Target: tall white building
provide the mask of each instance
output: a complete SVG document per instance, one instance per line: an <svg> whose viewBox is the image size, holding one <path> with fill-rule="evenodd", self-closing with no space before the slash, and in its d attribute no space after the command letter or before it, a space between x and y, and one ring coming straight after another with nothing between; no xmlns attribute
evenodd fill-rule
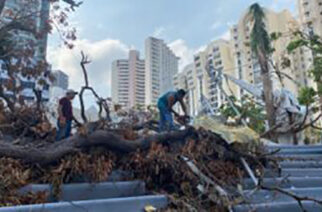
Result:
<svg viewBox="0 0 322 212"><path fill-rule="evenodd" d="M164 42L163 40L157 39L152 37L148 37L145 42L145 54L146 80L145 89L146 101L146 105L156 104L159 96L168 91L174 89L173 82L173 76L178 73L178 61L179 59Z"/></svg>
<svg viewBox="0 0 322 212"><path fill-rule="evenodd" d="M322 1L320 0L298 0L299 18L303 28L308 32L312 32L322 37Z"/></svg>
<svg viewBox="0 0 322 212"><path fill-rule="evenodd" d="M281 75L282 79L282 83L274 72L276 71L270 63L271 77L274 89L284 87L291 91L292 91L296 96L300 87L308 84L308 77L305 71L305 65L303 57L303 50L298 50L291 54L287 54L287 46L294 38L292 33L299 29L299 23L287 9L280 12L275 12L264 8L265 16L265 23L266 29L269 34L274 33L281 33L282 37L277 40L272 42L272 46L274 51L270 58L275 67L278 67L279 70L286 75ZM231 39L234 57L235 59L236 74L237 78L242 79L259 87L262 87L262 78L259 64L257 59L251 49L250 45L251 37L252 23L247 10L242 16L237 24L231 28ZM291 63L291 67L283 67L284 58L288 58ZM239 88L238 97L240 97L247 93ZM286 76L290 76L293 80L291 80Z"/></svg>
<svg viewBox="0 0 322 212"><path fill-rule="evenodd" d="M308 34L309 35L317 35L321 37L322 37L322 1L320 0L298 0L299 18L301 26L301 30ZM305 64L304 68L308 71L312 68L313 64L313 57L312 52L310 49L306 48L302 48L301 51L302 51L304 56L303 56L302 60L304 60ZM307 85L317 87L317 85L313 80L312 78Z"/></svg>
<svg viewBox="0 0 322 212"><path fill-rule="evenodd" d="M21 60L27 64L25 67L32 69L39 61L43 61L46 59L47 33L45 29L49 18L49 1L47 0L24 1L18 0L5 1L5 3L2 12L0 15L0 28L10 23L15 19L21 29L15 29L8 31L11 41L14 43L15 53L19 53L22 50L26 49L31 50L34 52L32 56L27 59L29 61L23 61L24 57L18 56L15 57L20 57ZM50 73L48 69L35 78L30 74L24 75L20 73L14 75L16 86L20 86L16 83L20 83L22 89L14 95L13 91L4 89L6 95L13 98L22 97L24 100L31 101L35 100L34 90L42 91L42 97L43 101L49 101L49 87L50 83L49 78ZM2 65L4 61L0 61L0 82L3 83L8 82L10 73L8 73L6 67ZM41 85L35 81L37 80L42 81Z"/></svg>
<svg viewBox="0 0 322 212"><path fill-rule="evenodd" d="M135 50L130 50L128 59L117 60L112 63L112 98L114 102L126 107L129 108L137 106L145 106L145 61L139 58L139 52Z"/></svg>
<svg viewBox="0 0 322 212"><path fill-rule="evenodd" d="M20 24L24 30L14 30L13 37L16 41L16 45L24 47L30 43L30 41L33 42L33 47L35 51L35 59L40 60L46 60L47 41L48 35L47 28L49 18L50 8L50 0L38 0L30 1L14 0L10 0L6 1L1 15L1 21L0 26L4 25L10 22L15 18Z"/></svg>
<svg viewBox="0 0 322 212"><path fill-rule="evenodd" d="M55 71L53 73L54 78L55 78L52 84L54 86L59 87L65 90L67 90L69 85L69 76L65 73L59 70Z"/></svg>
<svg viewBox="0 0 322 212"><path fill-rule="evenodd" d="M194 63L196 75L196 90L195 88L196 95L199 101L197 107L199 110L203 109L203 104L200 100L202 95L207 98L209 102L211 107L214 111L218 111L222 104L226 103L226 98L222 90L223 89L227 95L236 95L237 91L237 87L233 83L227 84L227 81L223 79L218 81L215 79L222 74L227 74L235 76L234 60L231 48L231 42L221 39L211 42L206 48L206 49L196 54L194 58Z"/></svg>
<svg viewBox="0 0 322 212"><path fill-rule="evenodd" d="M190 116L194 116L197 115L198 109L198 101L196 89L196 85L197 85L195 68L193 63L188 65L180 72L175 75L174 74L173 81L175 89L180 90L178 89L183 89L187 92L185 98L185 102L187 107L187 111ZM178 105L178 110L181 111L181 106Z"/></svg>

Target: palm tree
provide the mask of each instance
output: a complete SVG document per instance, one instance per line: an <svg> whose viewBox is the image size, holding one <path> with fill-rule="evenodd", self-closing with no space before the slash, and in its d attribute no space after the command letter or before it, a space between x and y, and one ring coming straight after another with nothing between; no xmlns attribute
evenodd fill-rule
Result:
<svg viewBox="0 0 322 212"><path fill-rule="evenodd" d="M270 42L270 38L266 30L265 25L265 14L262 7L258 3L254 3L256 4L251 5L249 11L249 16L253 25L251 33L251 40L250 45L253 52L257 58L261 69L262 81L263 79L264 98L266 107L267 119L269 123L269 128L273 128L275 124L275 115L274 117L275 111L273 101L273 89L272 82L270 77L269 64L269 58L272 50Z"/></svg>

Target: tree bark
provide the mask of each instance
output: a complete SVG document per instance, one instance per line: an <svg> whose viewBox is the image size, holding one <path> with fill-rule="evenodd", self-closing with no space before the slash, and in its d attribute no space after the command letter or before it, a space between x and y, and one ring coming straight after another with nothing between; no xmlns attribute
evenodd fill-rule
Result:
<svg viewBox="0 0 322 212"><path fill-rule="evenodd" d="M18 146L0 140L0 157L8 157L22 160L23 162L31 164L39 164L44 165L52 163L58 160L64 156L70 154L80 151L82 149L87 149L90 147L101 146L113 151L124 153L128 153L136 151L138 149L148 149L153 141L162 144L166 144L169 142L173 142L184 141L188 137L194 134L194 128L190 128L185 130L166 133L158 134L135 140L125 140L114 132L99 130L87 136L81 136L77 135L52 144L44 148L38 148Z"/></svg>
<svg viewBox="0 0 322 212"><path fill-rule="evenodd" d="M271 129L274 125L275 127L275 112L273 98L273 88L272 81L270 77L270 73L269 68L268 61L266 57L259 47L258 48L258 56L259 62L261 69L262 78L263 82L264 98L266 108L267 118L267 119L269 123L269 128Z"/></svg>

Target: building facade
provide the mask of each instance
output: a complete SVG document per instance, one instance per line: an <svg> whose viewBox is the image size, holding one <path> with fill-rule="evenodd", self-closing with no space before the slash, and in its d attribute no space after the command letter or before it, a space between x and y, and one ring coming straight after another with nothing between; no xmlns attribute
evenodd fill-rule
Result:
<svg viewBox="0 0 322 212"><path fill-rule="evenodd" d="M272 42L272 47L274 51L270 59L271 62L270 67L270 74L273 84L274 89L285 87L296 95L298 94L299 88L308 84L308 77L306 73L304 55L303 50L298 50L292 54L287 54L287 46L294 38L293 32L297 31L300 27L298 22L287 9L280 12L275 12L264 8L265 16L265 25L269 34L275 33L283 35L277 40ZM252 23L247 10L236 25L231 28L231 43L235 60L234 65L236 68L236 75L238 79L242 79L257 86L257 87L262 88L262 78L259 64L254 52L252 52L250 45L250 38L252 26ZM290 61L291 66L289 67L282 65L286 58ZM238 95L239 98L246 94L246 92L239 88ZM276 73L276 69L282 73L279 77Z"/></svg>
<svg viewBox="0 0 322 212"><path fill-rule="evenodd" d="M304 29L308 32L312 32L322 37L322 1L320 0L298 0L299 18L303 28Z"/></svg>
<svg viewBox="0 0 322 212"><path fill-rule="evenodd" d="M301 31L303 31L309 35L317 35L321 37L322 37L322 1L320 0L298 0L298 5L299 15L300 25ZM305 62L305 67L308 72L312 67L313 65L313 56L311 51L307 48L302 48L303 55L304 53L303 59ZM310 80L308 84L312 86L317 87L316 83L312 80L314 79L308 79Z"/></svg>
<svg viewBox="0 0 322 212"><path fill-rule="evenodd" d="M174 89L173 84L173 76L178 73L178 61L179 59L162 40L150 37L145 40L145 55L146 81L145 87L146 105L156 104L159 96L168 91Z"/></svg>
<svg viewBox="0 0 322 212"><path fill-rule="evenodd" d="M130 50L128 59L117 60L112 63L112 98L114 102L128 108L139 106L145 106L145 80L146 76L145 67L145 61L139 58L139 52L135 50Z"/></svg>
<svg viewBox="0 0 322 212"><path fill-rule="evenodd" d="M52 73L55 79L54 80L52 84L52 86L54 86L62 88L63 90L67 90L69 86L69 76L65 73L59 70L57 70Z"/></svg>
<svg viewBox="0 0 322 212"><path fill-rule="evenodd" d="M35 0L31 2L24 1L18 0L9 0L11 1L6 1L1 15L2 24L4 25L7 23L12 21L14 17L16 18L18 23L19 21L22 26L23 30L15 30L14 34L15 40L17 45L24 46L28 42L32 41L35 52L35 59L40 60L46 60L47 43L48 37L47 27L49 18L50 10L50 0ZM29 18L24 18L26 16Z"/></svg>
<svg viewBox="0 0 322 212"><path fill-rule="evenodd" d="M174 75L173 80L174 86L176 90L183 89L187 92L186 96L185 97L185 102L187 107L187 111L190 116L194 116L197 115L198 111L198 102L196 88L197 82L196 78L196 74L193 62L192 64L187 65L181 72ZM177 105L177 110L181 112L183 112L180 106L181 105Z"/></svg>
<svg viewBox="0 0 322 212"><path fill-rule="evenodd" d="M226 96L236 95L237 91L237 87L233 84L228 84L222 75L227 74L235 76L234 61L230 42L222 39L220 39L212 42L207 46L205 50L198 53L194 56L194 68L196 77L195 88L196 96L198 100L198 104L197 109L201 111L204 105L201 100L202 96L206 97L213 111L217 112L223 103L224 104L226 101Z"/></svg>
<svg viewBox="0 0 322 212"><path fill-rule="evenodd" d="M26 65L25 68L29 69L33 69L38 62L45 61L46 57L47 38L48 34L45 30L40 38L39 36L40 32L44 29L49 17L49 1L41 0L36 0L32 2L28 2L19 0L9 0L11 1L6 1L1 14L1 22L0 27L3 27L14 20L18 23L19 28L8 31L10 41L14 44L14 48L17 53L21 50L32 50L34 54L27 58L21 58ZM21 88L18 92L19 93L4 89L5 95L14 98L18 97L31 102L35 99L34 91L37 90L37 92L41 91L43 101L49 101L49 90L50 82L49 78L50 72L48 68L35 78L32 74L24 74L20 73L12 75L8 71L3 61L1 61L0 78L1 83L5 83L11 80L9 76L10 75L17 79L16 83L19 83ZM43 83L36 83L40 81ZM25 18L26 15L29 18Z"/></svg>

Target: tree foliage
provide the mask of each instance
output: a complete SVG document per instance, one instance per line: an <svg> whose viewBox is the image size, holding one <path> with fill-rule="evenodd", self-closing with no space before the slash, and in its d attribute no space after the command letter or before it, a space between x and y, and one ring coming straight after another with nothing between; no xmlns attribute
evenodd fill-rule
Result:
<svg viewBox="0 0 322 212"><path fill-rule="evenodd" d="M251 6L249 10L249 14L253 23L253 27L251 33L251 40L250 44L251 48L255 54L258 54L258 49L259 49L264 52L264 54L268 55L270 53L271 49L270 41L270 37L265 27L265 14L263 10L259 4L256 3Z"/></svg>
<svg viewBox="0 0 322 212"><path fill-rule="evenodd" d="M305 48L309 49L312 53L313 61L313 63L309 72L310 75L316 83L317 84L317 88L316 92L321 96L322 96L322 41L320 37L316 35L308 35L302 32L299 31L294 34L297 38L291 42L289 44L287 48L288 52L291 53L300 48Z"/></svg>
<svg viewBox="0 0 322 212"><path fill-rule="evenodd" d="M252 99L247 96L244 96L240 102L234 97L230 97L232 100L236 108L241 114L240 118L229 103L224 104L221 108L220 111L223 116L227 119L230 118L237 119L238 122L241 122L242 119L246 121L249 127L251 128L259 134L264 132L265 130L265 112L263 107L259 105Z"/></svg>
<svg viewBox="0 0 322 212"><path fill-rule="evenodd" d="M314 103L315 102L314 98L316 95L317 94L315 90L311 87L303 87L305 88L301 88L299 92L299 96L298 99L300 104L305 105L310 105Z"/></svg>
<svg viewBox="0 0 322 212"><path fill-rule="evenodd" d="M265 13L263 8L258 4L256 3L252 5L251 4L248 15L250 18L252 26L251 35L251 42L250 42L253 53L257 58L261 71L262 80L263 84L263 91L267 118L270 128L273 128L275 125L275 109L273 99L273 87L270 75L269 60L271 54L274 50L271 47L271 39L266 29L265 18ZM275 37L279 36L277 34Z"/></svg>

